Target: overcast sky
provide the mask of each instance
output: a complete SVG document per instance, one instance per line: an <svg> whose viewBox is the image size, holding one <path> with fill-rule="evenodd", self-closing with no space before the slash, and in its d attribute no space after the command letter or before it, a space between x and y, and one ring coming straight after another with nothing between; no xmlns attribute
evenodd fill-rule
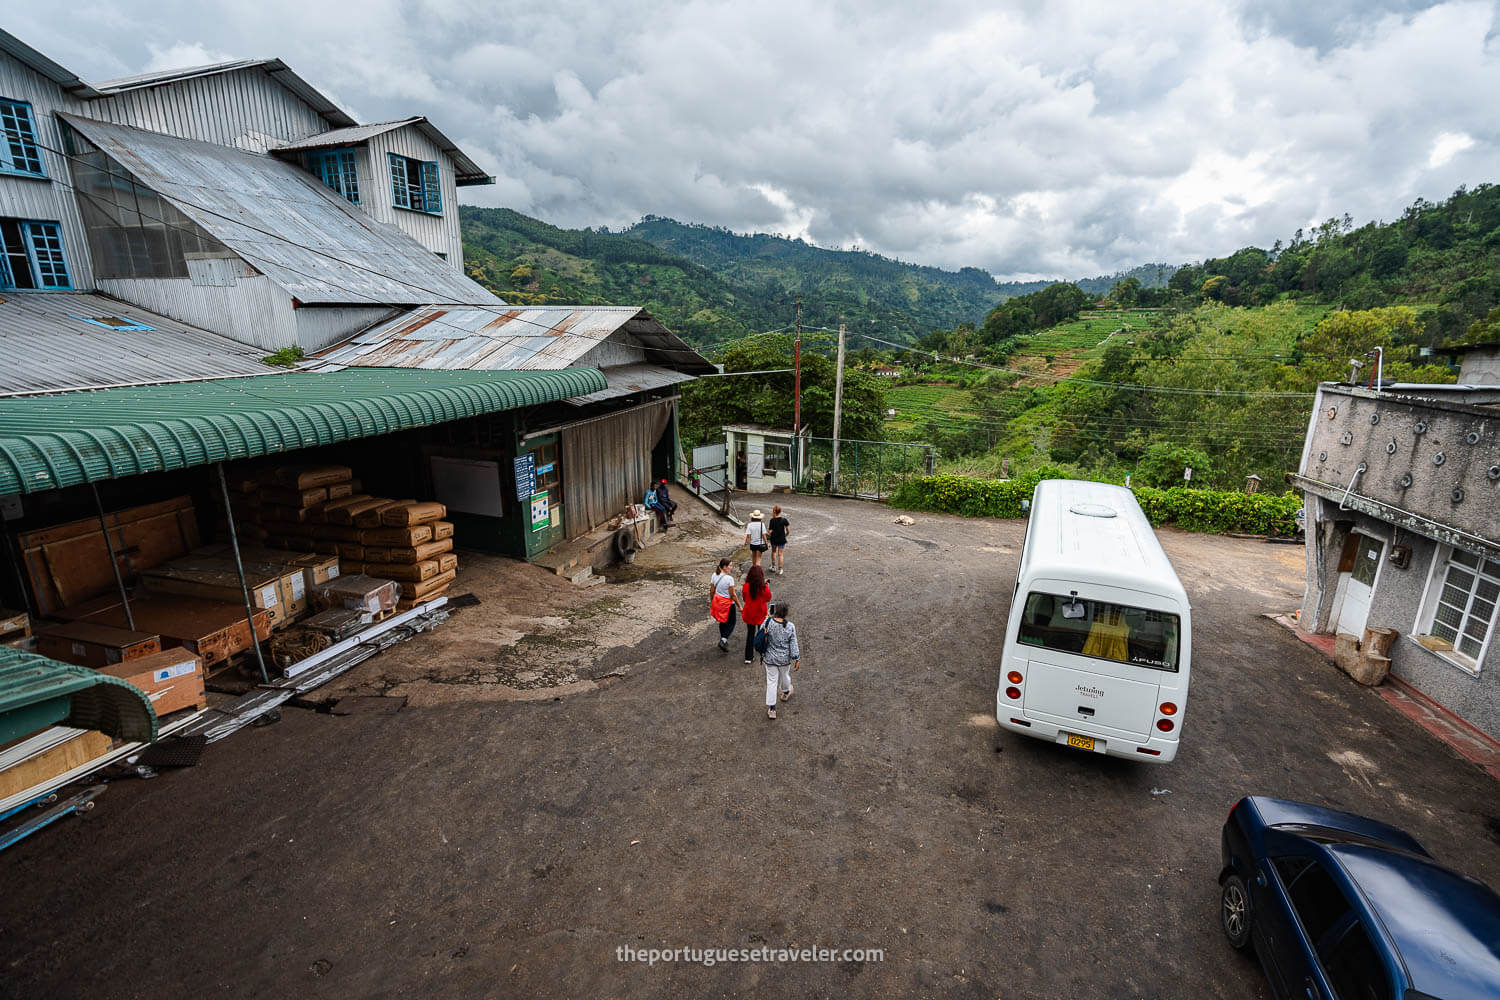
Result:
<svg viewBox="0 0 1500 1000"><path fill-rule="evenodd" d="M628 225L647 213L748 231L775 232L945 267L978 266L1007 278L1091 276L1154 261L1177 263L1271 242L1332 215L1391 220L1418 196L1440 201L1461 185L1500 181L1500 2L1419 3L1414 0L1192 0L1188 2L798 2L369 0L338 4L292 0L216 3L211 0L86 1L11 7L3 26L88 80L240 57L278 56L365 122L426 113L499 181L461 192L466 203L507 206L562 226Z"/></svg>

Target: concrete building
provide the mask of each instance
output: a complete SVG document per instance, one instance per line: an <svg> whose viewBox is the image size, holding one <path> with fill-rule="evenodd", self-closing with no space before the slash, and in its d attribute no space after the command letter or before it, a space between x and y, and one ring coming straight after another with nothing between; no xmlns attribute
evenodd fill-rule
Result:
<svg viewBox="0 0 1500 1000"><path fill-rule="evenodd" d="M1388 627L1401 633L1390 651L1392 673L1492 736L1500 739L1500 627L1500 379L1484 346L1467 352L1458 385L1389 384L1381 391L1330 382L1319 387L1298 475L1290 478L1307 496L1307 578L1300 625L1310 632L1361 636L1367 627Z"/></svg>

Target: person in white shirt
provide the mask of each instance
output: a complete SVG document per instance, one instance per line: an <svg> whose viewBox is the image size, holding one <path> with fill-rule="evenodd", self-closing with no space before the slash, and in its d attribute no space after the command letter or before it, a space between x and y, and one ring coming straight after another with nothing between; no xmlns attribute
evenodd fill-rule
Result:
<svg viewBox="0 0 1500 1000"><path fill-rule="evenodd" d="M756 509L749 514L751 519L746 526L745 544L749 547L752 553L752 566L759 566L763 555L769 547L763 517L763 511Z"/></svg>
<svg viewBox="0 0 1500 1000"><path fill-rule="evenodd" d="M710 616L718 623L720 636L718 644L721 653L727 653L729 646L729 638L734 634L737 622L737 614L741 600L735 585L732 569L732 561L728 558L721 558L711 579L710 604Z"/></svg>

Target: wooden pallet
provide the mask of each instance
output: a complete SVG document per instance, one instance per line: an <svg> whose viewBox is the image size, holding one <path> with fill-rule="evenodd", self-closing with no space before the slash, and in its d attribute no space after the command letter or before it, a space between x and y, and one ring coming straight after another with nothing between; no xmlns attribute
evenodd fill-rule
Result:
<svg viewBox="0 0 1500 1000"><path fill-rule="evenodd" d="M28 612L0 609L0 644L20 648L27 645L32 635L30 618Z"/></svg>

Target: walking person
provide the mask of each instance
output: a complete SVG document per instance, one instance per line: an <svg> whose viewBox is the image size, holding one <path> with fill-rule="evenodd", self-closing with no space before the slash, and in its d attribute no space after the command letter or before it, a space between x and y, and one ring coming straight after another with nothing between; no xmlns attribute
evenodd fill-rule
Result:
<svg viewBox="0 0 1500 1000"><path fill-rule="evenodd" d="M752 566L742 587L742 616L746 626L744 661L747 665L753 662L754 651L754 639L757 631L769 615L769 606L772 599L772 593L766 581L763 567Z"/></svg>
<svg viewBox="0 0 1500 1000"><path fill-rule="evenodd" d="M790 673L800 670L800 650L795 627L788 619L789 605L784 601L772 607L770 620L766 623L767 643L763 659L766 675L766 711L768 719L776 719L777 696L780 691L780 701L788 701L794 694Z"/></svg>
<svg viewBox="0 0 1500 1000"><path fill-rule="evenodd" d="M710 611L711 617L719 623L719 638L718 645L721 653L727 653L729 648L729 640L734 633L737 622L736 616L741 599L736 590L732 569L732 559L723 558L719 561L717 570L711 578L711 596Z"/></svg>
<svg viewBox="0 0 1500 1000"><path fill-rule="evenodd" d="M752 566L757 567L761 565L762 555L769 549L762 510L756 509L750 513L750 520L746 526L745 544L749 546L752 553Z"/></svg>
<svg viewBox="0 0 1500 1000"><path fill-rule="evenodd" d="M784 552L789 534L789 520L782 515L782 508L778 505L773 507L771 519L768 525L768 539L770 550L772 572L784 575Z"/></svg>

